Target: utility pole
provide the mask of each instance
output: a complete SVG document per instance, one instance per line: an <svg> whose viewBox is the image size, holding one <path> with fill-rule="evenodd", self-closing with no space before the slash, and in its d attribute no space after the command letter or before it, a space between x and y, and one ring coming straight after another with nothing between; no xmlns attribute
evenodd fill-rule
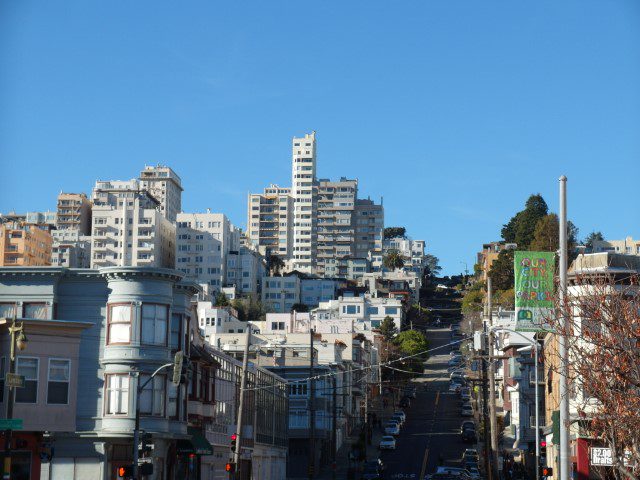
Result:
<svg viewBox="0 0 640 480"><path fill-rule="evenodd" d="M242 438L243 440L242 431L242 427L244 404L244 400L246 385L248 366L248 362L250 343L250 328L247 327L245 345L243 358L241 382L240 387L240 395L238 403L238 408L236 434L236 442L234 454L235 474L235 479L241 479L240 457Z"/></svg>
<svg viewBox="0 0 640 480"><path fill-rule="evenodd" d="M309 359L310 357L309 372L309 408L310 426L309 433L310 431L308 470L308 478L313 479L315 475L315 394L314 366L314 338L315 330L310 327L310 352Z"/></svg>
<svg viewBox="0 0 640 480"><path fill-rule="evenodd" d="M499 448L498 443L497 418L495 396L496 391L495 380L494 340L494 334L491 328L493 326L492 311L492 280L490 276L487 277L487 286L488 294L487 296L489 332L488 339L488 354L489 368L488 372L489 376L489 410L491 433L491 439L493 478L498 479L498 454Z"/></svg>
<svg viewBox="0 0 640 480"><path fill-rule="evenodd" d="M568 366L567 339L569 323L565 307L567 283L567 264L568 260L567 243L567 220L566 187L567 177L563 175L559 180L559 205L560 209L559 228L560 257L559 274L559 292L560 314L562 318L563 331L559 336L560 376L559 383L560 405L559 419L560 423L560 480L569 480L571 469L571 458L569 441L570 427L568 391Z"/></svg>
<svg viewBox="0 0 640 480"><path fill-rule="evenodd" d="M333 388L332 411L332 475L332 479L335 480L336 476L336 461L337 439L337 377L337 369L336 374L332 376Z"/></svg>
<svg viewBox="0 0 640 480"><path fill-rule="evenodd" d="M484 461L488 476L488 480L494 480L493 473L492 462L489 453L489 423L487 407L488 399L487 363L486 357L488 352L487 345L483 346L481 359L482 363L482 384L483 400L482 405L484 446L483 451ZM484 337L485 341L488 341L487 336L487 327L486 322L483 321Z"/></svg>

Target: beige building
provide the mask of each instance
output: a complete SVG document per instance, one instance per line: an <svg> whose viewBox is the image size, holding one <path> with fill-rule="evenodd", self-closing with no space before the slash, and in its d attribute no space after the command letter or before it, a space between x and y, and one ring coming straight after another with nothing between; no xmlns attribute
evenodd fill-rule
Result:
<svg viewBox="0 0 640 480"><path fill-rule="evenodd" d="M50 265L52 246L52 237L47 231L34 224L30 224L22 222L8 222L0 225L0 251L2 255L0 258L0 266L45 266Z"/></svg>
<svg viewBox="0 0 640 480"><path fill-rule="evenodd" d="M477 264L481 270L481 279L486 282L488 274L491 268L492 263L497 259L501 251L511 249L516 249L517 245L514 243L508 244L502 241L497 241L483 244L482 249L477 255Z"/></svg>
<svg viewBox="0 0 640 480"><path fill-rule="evenodd" d="M159 211L170 221L175 223L177 214L182 211L181 206L181 197L183 189L181 185L181 179L171 168L163 165L154 166L145 166L140 175L140 186L151 194L159 203Z"/></svg>
<svg viewBox="0 0 640 480"><path fill-rule="evenodd" d="M78 230L53 230L51 233L53 240L51 262L52 266L72 268L90 268L91 260L91 247L92 239L90 235L81 235Z"/></svg>
<svg viewBox="0 0 640 480"><path fill-rule="evenodd" d="M293 250L293 199L290 188L284 188L271 183L262 194L249 194L247 220L247 236L251 244L256 247L261 254L265 256L272 254L287 259L291 257Z"/></svg>
<svg viewBox="0 0 640 480"><path fill-rule="evenodd" d="M622 240L613 240L593 241L593 253L609 252L616 253L634 255L640 255L640 240L635 240L630 236L629 236Z"/></svg>
<svg viewBox="0 0 640 480"><path fill-rule="evenodd" d="M89 235L91 231L91 203L85 193L66 193L62 192L58 195L57 203L56 230L73 230L77 231L82 235Z"/></svg>
<svg viewBox="0 0 640 480"><path fill-rule="evenodd" d="M175 268L176 230L175 225L165 218L159 209L159 202L145 190L141 190L137 180L128 181L97 181L92 194L92 244L91 269L110 266L139 266L169 268Z"/></svg>
<svg viewBox="0 0 640 480"><path fill-rule="evenodd" d="M354 258L370 258L372 268L378 269L382 267L383 245L384 215L384 208L382 204L377 204L369 199L357 199L355 207L355 241Z"/></svg>

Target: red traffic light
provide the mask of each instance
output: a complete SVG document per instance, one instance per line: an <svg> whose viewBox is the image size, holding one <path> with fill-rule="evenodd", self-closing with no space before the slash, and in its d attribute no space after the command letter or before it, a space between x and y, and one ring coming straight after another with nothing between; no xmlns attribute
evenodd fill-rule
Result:
<svg viewBox="0 0 640 480"><path fill-rule="evenodd" d="M550 467L541 466L540 471L541 476L548 477L553 475L553 469Z"/></svg>
<svg viewBox="0 0 640 480"><path fill-rule="evenodd" d="M131 478L133 475L133 468L132 464L127 466L122 466L118 468L117 472L119 477L122 478Z"/></svg>
<svg viewBox="0 0 640 480"><path fill-rule="evenodd" d="M541 440L540 442L540 446L544 448L545 447L547 446L547 442L545 440Z"/></svg>
<svg viewBox="0 0 640 480"><path fill-rule="evenodd" d="M231 435L231 441L236 441L237 439L237 433L236 435L235 433Z"/></svg>
<svg viewBox="0 0 640 480"><path fill-rule="evenodd" d="M235 473L235 463L234 463L228 462L230 463L226 463L225 467L225 471L231 473Z"/></svg>

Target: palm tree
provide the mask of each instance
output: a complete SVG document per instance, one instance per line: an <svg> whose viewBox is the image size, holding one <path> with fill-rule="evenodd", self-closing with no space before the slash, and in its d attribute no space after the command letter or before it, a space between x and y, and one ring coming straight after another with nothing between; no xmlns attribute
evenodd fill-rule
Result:
<svg viewBox="0 0 640 480"><path fill-rule="evenodd" d="M404 260L402 254L398 250L392 249L387 252L387 254L383 259L383 266L390 270L394 270L399 269L404 267Z"/></svg>

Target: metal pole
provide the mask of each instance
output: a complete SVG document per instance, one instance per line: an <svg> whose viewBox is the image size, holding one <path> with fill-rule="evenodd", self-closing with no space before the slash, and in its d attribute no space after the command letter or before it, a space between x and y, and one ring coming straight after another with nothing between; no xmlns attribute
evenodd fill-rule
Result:
<svg viewBox="0 0 640 480"><path fill-rule="evenodd" d="M496 388L495 383L494 343L494 335L491 329L493 325L492 314L492 280L489 276L487 280L488 298L488 311L489 333L488 339L489 343L488 348L489 356L488 360L489 364L489 368L488 372L489 376L489 411L492 455L492 469L493 478L498 479L498 452L499 448L498 443L497 420L495 396L495 392Z"/></svg>
<svg viewBox="0 0 640 480"><path fill-rule="evenodd" d="M337 368L336 371L336 375L332 376L333 388L332 423L332 479L336 479L336 462L337 440L337 390L336 392L337 384Z"/></svg>
<svg viewBox="0 0 640 480"><path fill-rule="evenodd" d="M533 347L535 350L534 358L535 366L535 406L536 410L535 415L535 423L536 451L536 461L535 474L537 477L540 466L540 437L539 414L539 394L538 353L538 349L539 345L536 338L534 336L534 341L535 343Z"/></svg>
<svg viewBox="0 0 640 480"><path fill-rule="evenodd" d="M559 388L560 404L560 480L569 480L571 471L570 444L570 436L568 386L568 359L567 350L568 318L565 311L565 307L567 283L567 264L568 260L567 241L567 220L566 187L567 177L563 175L559 180L559 207L560 212L559 223L560 262L559 269L559 290L560 312L564 332L560 332L559 341L560 371Z"/></svg>
<svg viewBox="0 0 640 480"><path fill-rule="evenodd" d="M240 394L238 402L237 427L236 428L236 442L234 454L234 463L236 467L235 474L235 478L241 478L240 463L239 464L242 438L242 422L243 418L244 396L246 387L246 383L248 366L248 361L250 342L250 328L247 328L242 368L242 372L240 388Z"/></svg>
<svg viewBox="0 0 640 480"><path fill-rule="evenodd" d="M488 396L487 365L486 355L488 352L488 348L483 348L483 355L481 356L482 366L482 387L483 397L482 406L484 447L483 452L485 467L487 471L489 480L496 480L493 476L492 460L489 454L488 442L489 440L489 422L487 410ZM485 335L485 338L488 342L487 333L487 327L486 322L483 321L483 327Z"/></svg>
<svg viewBox="0 0 640 480"><path fill-rule="evenodd" d="M140 394L142 390L140 383L140 375L137 371L136 388L136 393L135 420L133 436L133 479L136 480L138 479L138 471L139 451L138 447L139 441L140 415Z"/></svg>
<svg viewBox="0 0 640 480"><path fill-rule="evenodd" d="M314 336L315 330L310 327L310 351L309 378L310 376L309 393L310 427L309 431L310 435L308 465L308 478L313 479L315 475L314 469L315 467L315 381L313 377L314 375Z"/></svg>
<svg viewBox="0 0 640 480"><path fill-rule="evenodd" d="M3 480L10 480L11 476L11 464L12 433L12 429L9 428L5 430L5 442L3 468ZM16 316L14 311L12 323L9 329L10 339L11 345L10 345L9 372L13 374L15 373L15 334L17 330L15 326L16 322ZM15 393L16 387L8 387L8 393L6 409L6 419L8 420L13 418L13 408L15 401Z"/></svg>

